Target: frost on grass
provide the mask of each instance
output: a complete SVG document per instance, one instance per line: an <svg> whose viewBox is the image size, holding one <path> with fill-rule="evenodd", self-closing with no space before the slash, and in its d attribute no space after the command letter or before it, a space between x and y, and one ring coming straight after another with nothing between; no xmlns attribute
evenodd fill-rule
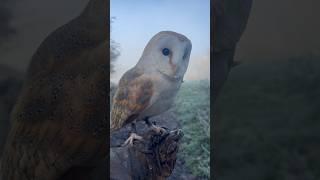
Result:
<svg viewBox="0 0 320 180"><path fill-rule="evenodd" d="M182 124L182 128L185 135L183 139L181 150L181 158L185 159L187 166L192 172L194 175L208 179L210 175L210 112L210 82L207 80L200 81L192 81L183 83L183 84L176 98L174 110L180 123Z"/></svg>

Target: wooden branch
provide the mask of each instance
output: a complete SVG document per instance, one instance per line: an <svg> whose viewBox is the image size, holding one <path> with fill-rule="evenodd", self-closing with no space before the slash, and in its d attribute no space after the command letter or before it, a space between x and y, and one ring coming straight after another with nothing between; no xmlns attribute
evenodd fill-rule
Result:
<svg viewBox="0 0 320 180"><path fill-rule="evenodd" d="M183 134L181 130L177 130L169 131L161 135L156 134L154 131L150 130L143 134L144 141L142 142L138 141L134 142L133 146L127 145L129 146L114 148L110 148L110 178L115 180L128 179L150 179L161 180L166 178L170 176L173 171L177 157L177 153L179 148L179 142L182 138Z"/></svg>

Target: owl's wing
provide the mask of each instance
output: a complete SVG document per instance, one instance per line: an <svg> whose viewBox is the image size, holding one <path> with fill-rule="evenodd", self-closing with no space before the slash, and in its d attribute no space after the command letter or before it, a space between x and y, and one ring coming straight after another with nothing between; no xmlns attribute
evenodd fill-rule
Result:
<svg viewBox="0 0 320 180"><path fill-rule="evenodd" d="M60 179L63 174L77 169L75 167L90 166L102 159L106 156L106 139L107 135L106 130L107 124L106 119L108 111L105 107L107 106L107 71L101 68L95 59L91 59L93 63L98 64L87 71L80 70L73 72L81 74L76 78L72 78L62 75L65 71L46 77L34 79L25 85L12 112L10 132L6 141L6 145L0 159L0 179ZM90 52L87 56L91 56ZM80 68L82 66L74 66Z"/></svg>
<svg viewBox="0 0 320 180"><path fill-rule="evenodd" d="M117 90L113 99L113 104L111 112L111 132L120 128L136 119L142 111L146 109L150 104L151 98L153 94L153 84L150 78L137 69L133 68L123 75L119 83L119 86Z"/></svg>

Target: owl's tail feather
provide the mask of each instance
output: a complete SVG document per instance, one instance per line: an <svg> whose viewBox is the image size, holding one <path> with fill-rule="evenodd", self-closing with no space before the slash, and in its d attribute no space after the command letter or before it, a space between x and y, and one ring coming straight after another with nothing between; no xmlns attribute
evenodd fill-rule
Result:
<svg viewBox="0 0 320 180"><path fill-rule="evenodd" d="M114 106L112 110L111 115L110 133L112 133L120 129L126 125L133 122L138 116L137 114L132 114L130 110L127 108L123 107L119 108L119 106Z"/></svg>

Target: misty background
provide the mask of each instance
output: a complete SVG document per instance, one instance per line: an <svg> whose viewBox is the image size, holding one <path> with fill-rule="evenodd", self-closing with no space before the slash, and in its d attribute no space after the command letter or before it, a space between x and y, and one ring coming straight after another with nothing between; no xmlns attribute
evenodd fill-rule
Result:
<svg viewBox="0 0 320 180"><path fill-rule="evenodd" d="M0 0L0 18L1 22L0 29L0 64L4 64L20 71L25 71L33 54L45 37L55 30L57 28L79 15L88 2L88 0L70 0L66 1L62 0L9 0Z"/></svg>
<svg viewBox="0 0 320 180"><path fill-rule="evenodd" d="M320 7L320 2L316 0L307 0L303 1L295 0L270 0L268 1L254 1L247 28L240 41L236 53L236 60L245 61L254 61L266 59L281 59L297 55L306 54L320 54L320 36L316 36L320 31L319 14L318 7ZM55 29L78 15L85 6L88 0L57 0L53 1L49 0L0 0L0 18L1 22L0 29L0 64L5 64L18 70L25 71L32 55L44 38ZM114 25L118 22L123 20L115 20ZM117 37L113 40L117 41ZM207 60L203 60L205 64ZM200 1L195 2L200 4ZM202 58L207 59L207 57Z"/></svg>
<svg viewBox="0 0 320 180"><path fill-rule="evenodd" d="M316 0L270 0L266 1L260 0L255 0L253 4L247 27L237 47L235 60L246 61L268 60L272 59L277 60L285 59L289 57L294 57L302 55L320 55L320 37L318 34L320 31L320 20L319 22L320 13L319 9L320 5L320 1Z"/></svg>
<svg viewBox="0 0 320 180"><path fill-rule="evenodd" d="M210 73L210 0L202 0L201 2L193 0L166 0L158 1L142 0L138 1L124 0L120 1L116 0L111 0L110 5L111 17L115 17L112 27L111 35L114 40L119 43L119 49L121 54L115 64L115 73L111 75L111 81L117 82L124 73L138 62L147 43L156 33L167 30L181 33L190 39L192 43L192 48L189 66L184 79L189 80L210 79Z"/></svg>

